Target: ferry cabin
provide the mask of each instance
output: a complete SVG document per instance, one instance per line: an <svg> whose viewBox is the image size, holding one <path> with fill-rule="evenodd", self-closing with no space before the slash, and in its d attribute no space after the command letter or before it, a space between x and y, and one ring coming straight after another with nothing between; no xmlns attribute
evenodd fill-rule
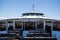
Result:
<svg viewBox="0 0 60 40"><path fill-rule="evenodd" d="M45 17L43 13L26 13L22 14L22 16L18 18L8 19L4 19L0 20L0 34L8 34L10 32L8 31L15 30L22 30L22 36L25 37L27 33L31 30L38 30L36 31L40 30L45 30L47 33L51 33L50 36L55 37L59 40L60 39L59 36L60 38L59 32L60 34L60 20L54 19L49 18ZM44 32L45 31L43 31L43 32Z"/></svg>

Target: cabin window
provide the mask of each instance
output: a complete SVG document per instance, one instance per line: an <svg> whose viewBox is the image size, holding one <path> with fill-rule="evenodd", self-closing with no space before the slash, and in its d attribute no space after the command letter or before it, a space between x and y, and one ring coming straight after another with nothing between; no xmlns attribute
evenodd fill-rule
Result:
<svg viewBox="0 0 60 40"><path fill-rule="evenodd" d="M56 31L60 31L60 22L54 22L53 25L53 30Z"/></svg>
<svg viewBox="0 0 60 40"><path fill-rule="evenodd" d="M51 27L51 23L53 22L50 21L46 21L46 26L47 26Z"/></svg>
<svg viewBox="0 0 60 40"><path fill-rule="evenodd" d="M39 21L38 23L37 21L37 29L43 29L43 25L44 25L43 21Z"/></svg>
<svg viewBox="0 0 60 40"><path fill-rule="evenodd" d="M15 29L22 29L22 22L20 21L16 21L15 24Z"/></svg>
<svg viewBox="0 0 60 40"><path fill-rule="evenodd" d="M24 30L35 30L35 22L24 22Z"/></svg>
<svg viewBox="0 0 60 40"><path fill-rule="evenodd" d="M13 21L8 21L8 29L9 31L13 30Z"/></svg>
<svg viewBox="0 0 60 40"><path fill-rule="evenodd" d="M6 29L6 22L0 22L0 31L5 31Z"/></svg>
<svg viewBox="0 0 60 40"><path fill-rule="evenodd" d="M45 28L46 32L51 33L51 25L52 21L46 21Z"/></svg>

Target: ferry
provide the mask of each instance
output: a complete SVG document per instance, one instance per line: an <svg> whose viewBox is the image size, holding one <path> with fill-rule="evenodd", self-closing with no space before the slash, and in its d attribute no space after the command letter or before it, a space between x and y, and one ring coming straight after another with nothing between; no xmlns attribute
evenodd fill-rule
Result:
<svg viewBox="0 0 60 40"><path fill-rule="evenodd" d="M43 13L32 12L30 13L23 13L21 17L16 18L4 19L0 19L0 40L60 40L60 20L56 19L49 18L44 15ZM34 9L33 10L34 12Z"/></svg>

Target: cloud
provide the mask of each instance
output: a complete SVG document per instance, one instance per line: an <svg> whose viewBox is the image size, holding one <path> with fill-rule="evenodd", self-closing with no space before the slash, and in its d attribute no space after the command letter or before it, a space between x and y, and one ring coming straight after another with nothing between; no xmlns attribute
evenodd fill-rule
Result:
<svg viewBox="0 0 60 40"><path fill-rule="evenodd" d="M0 20L7 19L6 17L0 17Z"/></svg>

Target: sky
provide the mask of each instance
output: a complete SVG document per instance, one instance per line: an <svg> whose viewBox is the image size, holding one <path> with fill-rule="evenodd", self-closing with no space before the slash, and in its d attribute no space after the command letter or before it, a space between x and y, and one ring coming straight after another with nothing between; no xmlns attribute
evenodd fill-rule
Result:
<svg viewBox="0 0 60 40"><path fill-rule="evenodd" d="M0 0L0 18L11 18L20 17L23 13L27 13L32 12L32 6L34 3L35 7L35 12L37 12L45 14L46 18L47 17L53 18L60 19L60 0Z"/></svg>

